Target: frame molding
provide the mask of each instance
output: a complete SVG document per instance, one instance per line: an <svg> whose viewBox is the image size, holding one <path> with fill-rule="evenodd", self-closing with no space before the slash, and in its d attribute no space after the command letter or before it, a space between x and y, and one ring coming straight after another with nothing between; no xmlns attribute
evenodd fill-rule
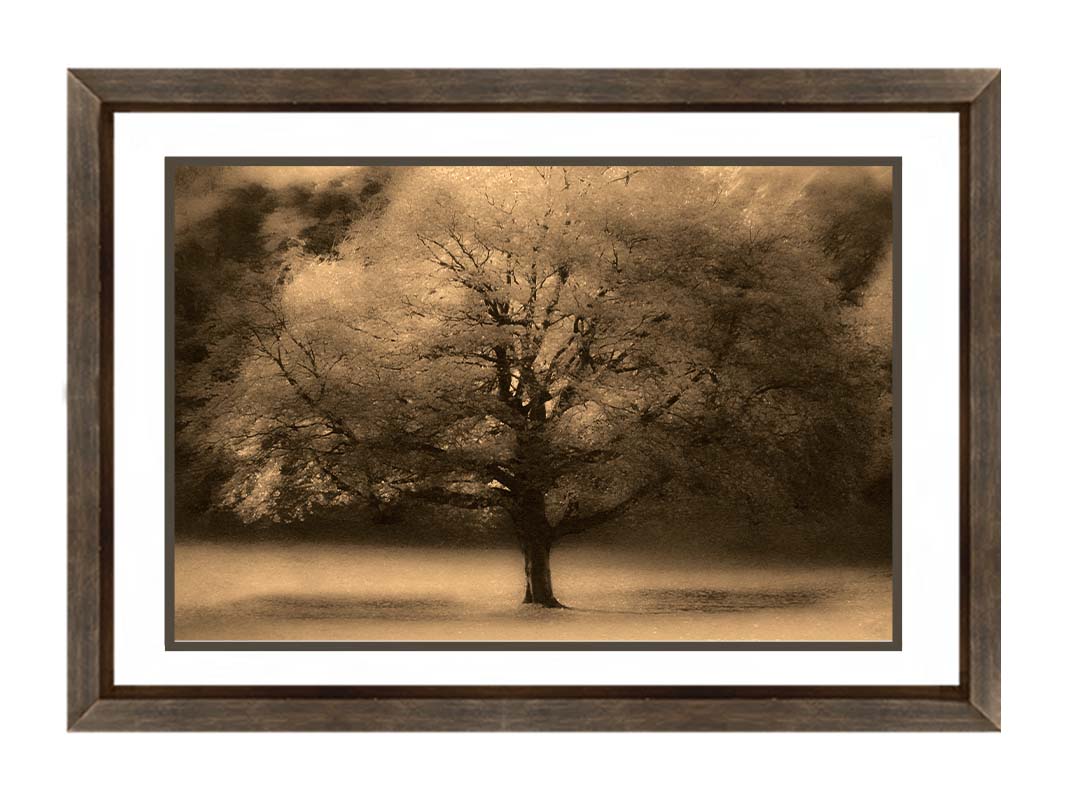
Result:
<svg viewBox="0 0 1067 800"><path fill-rule="evenodd" d="M833 730L1000 730L1000 74L998 70L71 70L68 79L68 727L75 731L178 730L676 730L680 731ZM961 389L960 674L955 686L560 686L115 686L113 664L113 122L116 112L353 111L808 112L819 111L956 112L960 121Z"/></svg>

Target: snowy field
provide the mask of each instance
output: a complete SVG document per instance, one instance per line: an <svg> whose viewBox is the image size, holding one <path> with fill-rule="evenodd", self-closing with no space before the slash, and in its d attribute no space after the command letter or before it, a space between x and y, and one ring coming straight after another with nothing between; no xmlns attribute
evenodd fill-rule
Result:
<svg viewBox="0 0 1067 800"><path fill-rule="evenodd" d="M649 555L563 546L553 553L552 564L556 596L569 608L554 610L522 606L523 570L520 551L309 544L195 544L178 544L175 555L176 635L177 640L683 640L687 641L884 640L892 638L892 577L888 568L869 567L755 566L723 563L709 556L688 556L673 562L650 560Z"/></svg>

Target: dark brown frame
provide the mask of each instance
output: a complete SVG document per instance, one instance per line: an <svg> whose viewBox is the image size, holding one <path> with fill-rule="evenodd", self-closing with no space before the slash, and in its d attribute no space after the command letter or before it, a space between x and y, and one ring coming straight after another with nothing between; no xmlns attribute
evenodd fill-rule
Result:
<svg viewBox="0 0 1067 800"><path fill-rule="evenodd" d="M995 70L75 70L68 73L68 202L69 334L68 471L68 728L79 731L136 730L1000 730L1000 74ZM957 112L960 120L960 444L960 663L958 684L950 686L478 686L115 686L113 650L113 122L115 113L170 111L557 111L604 112L810 111Z"/></svg>

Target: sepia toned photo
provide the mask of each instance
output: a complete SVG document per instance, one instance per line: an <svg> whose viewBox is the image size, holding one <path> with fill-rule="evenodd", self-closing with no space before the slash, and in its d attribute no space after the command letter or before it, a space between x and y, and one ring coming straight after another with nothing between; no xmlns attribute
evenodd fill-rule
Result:
<svg viewBox="0 0 1067 800"><path fill-rule="evenodd" d="M519 163L287 162L242 165L220 159L169 159L169 437L168 646L416 644L458 646L649 643L686 648L761 644L867 647L899 643L899 533L895 527L895 338L899 164L885 159L742 163L660 161Z"/></svg>

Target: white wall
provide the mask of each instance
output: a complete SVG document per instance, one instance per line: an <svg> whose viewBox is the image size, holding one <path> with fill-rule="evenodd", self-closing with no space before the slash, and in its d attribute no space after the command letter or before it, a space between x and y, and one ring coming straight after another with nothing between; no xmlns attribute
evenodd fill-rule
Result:
<svg viewBox="0 0 1067 800"><path fill-rule="evenodd" d="M3 784L9 796L169 797L362 795L368 797L469 796L577 796L580 789L618 796L939 796L1045 795L1058 784L1057 722L1065 703L1051 692L1060 679L1059 589L1067 527L1057 500L1063 489L1063 313L1065 256L1061 239L1062 111L1040 107L1062 93L1063 48L1047 5L1034 2L730 3L728 8L678 3L487 2L464 13L457 2L414 4L283 2L232 3L189 1L171 4L119 2L13 4L4 11L4 166L0 173L3 354L0 465L8 549L0 564L4 645ZM938 735L71 735L64 733L65 505L64 482L65 232L64 116L65 66L913 66L1001 66L1004 76L1004 523L1004 733L998 736Z"/></svg>

